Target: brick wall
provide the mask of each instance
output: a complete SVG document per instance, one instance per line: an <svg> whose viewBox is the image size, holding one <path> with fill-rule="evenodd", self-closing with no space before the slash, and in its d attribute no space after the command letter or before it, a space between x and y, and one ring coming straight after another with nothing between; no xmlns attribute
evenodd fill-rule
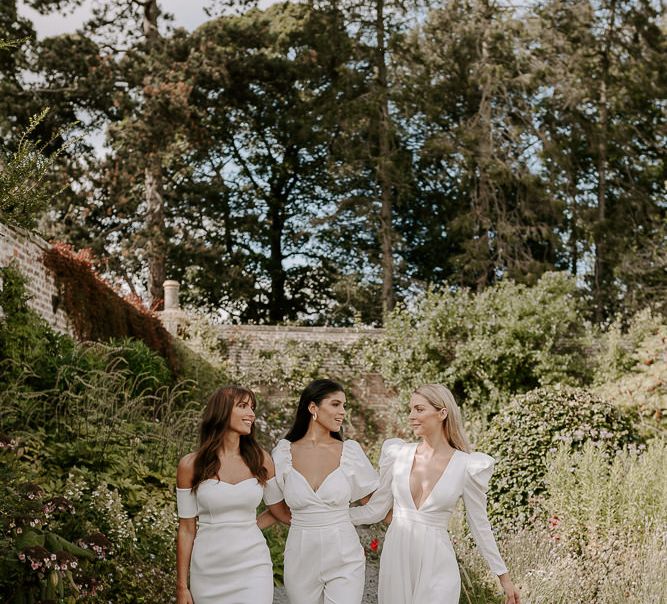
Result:
<svg viewBox="0 0 667 604"><path fill-rule="evenodd" d="M249 364L257 361L257 351L279 351L292 343L297 343L301 346L313 343L330 343L342 348L352 346L362 338L379 339L384 334L382 329L283 326L237 325L216 326L216 336L220 345L216 347L234 371L242 374ZM0 268L13 263L27 279L27 290L30 296L29 305L41 315L55 330L72 334L66 315L59 305L59 294L52 274L44 266L42 260L44 252L50 245L40 237L22 229L12 228L0 223ZM356 374L345 362L343 356L334 352L322 368L324 373L348 381L356 398L379 410L385 408L394 395L386 386L381 375L360 371ZM163 322L175 335L179 322L187 322L186 312L179 310L162 312ZM199 350L195 342L185 341L197 351L207 357L205 350Z"/></svg>
<svg viewBox="0 0 667 604"><path fill-rule="evenodd" d="M53 276L44 266L42 260L44 251L49 248L49 244L40 237L22 229L11 227L0 223L0 268L12 264L23 274L27 281L26 288L30 297L29 302L30 307L36 311L55 329L64 333L71 333L66 314L59 306L59 294Z"/></svg>
<svg viewBox="0 0 667 604"><path fill-rule="evenodd" d="M224 325L217 328L218 337L227 362L237 371L242 372L256 359L255 353L259 351L275 351L285 347L291 342L298 342L301 346L311 343L329 343L339 346L352 346L362 338L377 339L382 337L383 329L370 329L319 327L243 325ZM323 369L338 375L344 372L343 359L333 354Z"/></svg>
<svg viewBox="0 0 667 604"><path fill-rule="evenodd" d="M367 372L347 365L342 350L351 347L362 339L378 340L383 337L384 330L368 328L364 329L350 328L243 325L223 325L216 328L223 356L234 372L242 374L249 368L249 364L257 361L257 353L262 351L279 353L292 343L307 347L309 343L332 344L332 355L323 362L322 373L336 379L343 379L350 384L354 396L377 410L385 410L389 401L395 397L395 393L388 388L380 374Z"/></svg>

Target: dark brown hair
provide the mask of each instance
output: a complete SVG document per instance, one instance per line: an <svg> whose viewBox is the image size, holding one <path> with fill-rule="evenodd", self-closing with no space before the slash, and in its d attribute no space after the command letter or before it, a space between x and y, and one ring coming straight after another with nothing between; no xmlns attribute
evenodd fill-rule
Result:
<svg viewBox="0 0 667 604"><path fill-rule="evenodd" d="M256 398L252 390L236 385L222 386L212 394L204 410L200 428L200 445L195 454L193 484L192 488L195 492L199 484L206 479L216 478L220 469L220 461L218 453L223 441L223 437L229 425L231 413L235 405L240 401L246 398L250 399L254 409L256 405ZM267 470L264 466L264 452L256 441L254 431L254 422L249 435L240 435L240 453L243 460L253 475L262 485L266 483L268 476Z"/></svg>
<svg viewBox="0 0 667 604"><path fill-rule="evenodd" d="M293 425L285 437L287 441L294 442L302 438L306 434L311 419L311 415L308 408L312 401L318 408L325 397L337 392L344 392L342 385L334 381L327 379L318 379L309 383L304 389L301 394ZM330 432L332 438L343 441L340 432Z"/></svg>

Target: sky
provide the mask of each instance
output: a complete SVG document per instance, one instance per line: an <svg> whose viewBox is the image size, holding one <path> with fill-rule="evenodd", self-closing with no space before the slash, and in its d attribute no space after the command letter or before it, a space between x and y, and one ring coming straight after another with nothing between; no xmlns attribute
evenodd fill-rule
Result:
<svg viewBox="0 0 667 604"><path fill-rule="evenodd" d="M21 2L19 2L19 13L32 21L40 38L71 32L79 28L91 13L91 7L95 0L83 0L82 5L73 11L45 16L41 15ZM159 4L163 12L170 13L174 16L173 26L183 27L191 31L208 19L203 8L208 4L208 0L160 0Z"/></svg>

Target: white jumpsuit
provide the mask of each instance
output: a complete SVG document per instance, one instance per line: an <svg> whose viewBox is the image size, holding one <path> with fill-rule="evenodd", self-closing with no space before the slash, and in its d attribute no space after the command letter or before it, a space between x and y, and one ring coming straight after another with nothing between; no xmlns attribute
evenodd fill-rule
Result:
<svg viewBox="0 0 667 604"><path fill-rule="evenodd" d="M270 479L264 490L255 477L233 484L213 479L204 480L194 494L191 489L177 489L177 504L179 518L199 518L191 557L190 570L190 590L195 604L271 604L273 600L273 581L272 564L266 541L256 523L256 509L264 495L265 502L269 505L279 502L282 498L275 487L275 479Z"/></svg>
<svg viewBox="0 0 667 604"><path fill-rule="evenodd" d="M283 439L277 444L272 453L276 469L276 482L293 514L284 555L284 578L286 591L291 604L359 604L363 596L365 572L365 554L349 516L349 504L367 495L376 489L379 483L378 476L358 443L352 440L344 440L340 465L326 477L315 492L306 479L292 466L291 443Z"/></svg>
<svg viewBox="0 0 667 604"><path fill-rule="evenodd" d="M486 494L494 463L494 459L482 453L467 453L457 450L421 507L417 510L410 489L410 477L417 445L406 443L399 439L389 439L383 444L380 462L380 486L366 505L350 509L352 522L356 525L380 522L393 507L392 521L386 535L381 556L378 604L458 604L461 584L457 561L447 529L449 519L459 498L463 496L468 524L476 544L493 572L498 575L504 574L507 570L498 550L486 512Z"/></svg>

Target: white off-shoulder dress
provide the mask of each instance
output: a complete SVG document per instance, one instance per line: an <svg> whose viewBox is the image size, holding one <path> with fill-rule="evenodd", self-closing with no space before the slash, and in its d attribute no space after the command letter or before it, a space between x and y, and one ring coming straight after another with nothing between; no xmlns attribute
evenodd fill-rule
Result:
<svg viewBox="0 0 667 604"><path fill-rule="evenodd" d="M291 510L292 517L284 557L284 581L290 604L359 604L363 596L365 572L365 555L356 531L350 520L349 504L373 492L379 485L378 475L358 443L352 440L344 441L339 467L330 473L315 492L306 479L292 466L291 443L284 439L279 441L272 453L276 469L276 482Z"/></svg>
<svg viewBox="0 0 667 604"><path fill-rule="evenodd" d="M268 506L282 501L282 495L275 485L275 478L270 479L263 488L255 477L233 484L213 479L203 480L194 494L191 489L177 488L177 504L179 518L199 518L190 563L190 590L195 604L271 604L273 600L273 581L272 564L266 541L256 522L256 509L263 497Z"/></svg>
<svg viewBox="0 0 667 604"><path fill-rule="evenodd" d="M448 522L459 498L463 498L469 527L476 543L494 574L501 575L508 571L498 550L487 515L486 507L488 483L493 471L494 459L482 453L467 453L457 450L421 507L417 510L410 489L410 477L417 445L397 439L389 439L383 444L380 461L380 486L366 505L350 509L352 522L356 525L380 522L393 507L392 521L386 535L381 555L378 604L458 604L461 584L458 563L447 531Z"/></svg>

